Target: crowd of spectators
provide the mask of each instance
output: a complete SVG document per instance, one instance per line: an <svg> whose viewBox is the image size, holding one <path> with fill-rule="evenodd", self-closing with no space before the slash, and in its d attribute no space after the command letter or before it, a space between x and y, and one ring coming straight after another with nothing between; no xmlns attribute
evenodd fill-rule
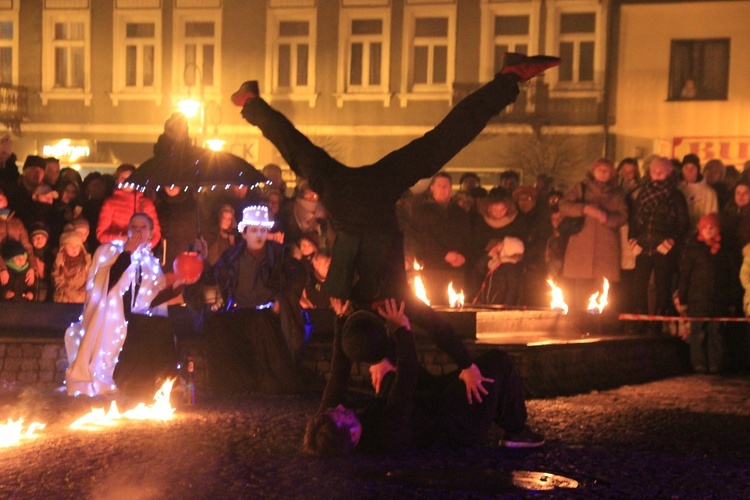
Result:
<svg viewBox="0 0 750 500"><path fill-rule="evenodd" d="M533 185L522 184L520 174L509 169L499 176L497 185L485 187L476 173L464 173L455 185L451 174L438 172L423 192L408 190L398 203L399 223L404 236L407 272L418 268L432 305L449 305L448 285L463 291L468 303L544 309L549 303L548 278L563 286L572 312L585 311L589 295L601 289L604 277L611 283L610 301L615 311L658 315L743 316L750 307L750 293L745 294L740 276L744 253L750 252L750 199L750 164L741 172L714 159L702 166L699 157L689 154L680 160L651 156L642 161L626 157L617 165L605 158L594 160L581 180L565 192L556 190L551 175L539 174ZM274 184L253 190L241 185L197 195L172 188L143 193L121 185L136 170L134 165L120 165L112 175L93 172L82 179L75 169L61 168L58 159L28 155L19 170L9 134L0 139L0 277L1 299L83 303L86 277L93 253L99 244L125 238L130 215L146 212L155 222L151 246L169 275L174 258L201 237L207 241L209 265L242 238L236 227L244 206L266 204L274 223L268 238L291 247L310 275L301 302L303 308L330 307L323 289L335 235L317 195L303 180L289 193L277 165L269 164L262 171ZM724 355L720 352L693 363L697 369L719 371ZM566 233L560 223L567 218L583 220L576 234ZM660 335L669 323L628 324ZM710 337L715 326L692 321L690 329ZM705 226L714 226L716 235L702 233Z"/></svg>

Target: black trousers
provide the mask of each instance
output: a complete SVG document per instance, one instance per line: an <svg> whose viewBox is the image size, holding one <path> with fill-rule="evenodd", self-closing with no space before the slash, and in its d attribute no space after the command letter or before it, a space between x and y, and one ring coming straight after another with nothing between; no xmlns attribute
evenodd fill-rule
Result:
<svg viewBox="0 0 750 500"><path fill-rule="evenodd" d="M118 387L124 392L148 396L153 396L161 384L169 377L176 377L178 373L177 366L178 362L175 339L171 321L166 317L131 314L128 319L128 332L114 372L114 379Z"/></svg>
<svg viewBox="0 0 750 500"><path fill-rule="evenodd" d="M211 391L217 394L243 394L257 392L275 394L296 392L296 373L291 353L281 332L280 317L270 310L241 309L236 311L216 314L209 318L204 327L204 334L209 384Z"/></svg>

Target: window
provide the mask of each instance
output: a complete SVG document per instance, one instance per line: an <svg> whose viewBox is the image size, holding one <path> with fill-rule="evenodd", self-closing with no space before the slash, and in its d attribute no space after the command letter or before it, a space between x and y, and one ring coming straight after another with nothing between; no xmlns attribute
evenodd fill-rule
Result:
<svg viewBox="0 0 750 500"><path fill-rule="evenodd" d="M271 89L271 97L296 100L310 100L310 106L315 105L315 87L316 10L314 8L280 9L268 9L267 54L267 74L270 78L267 87Z"/></svg>
<svg viewBox="0 0 750 500"><path fill-rule="evenodd" d="M426 98L430 99L441 98L451 99L455 62L455 39L456 9L454 4L443 4L407 6L405 12L404 47L407 52L404 58L406 80L402 86L402 107L406 104L404 98L412 99Z"/></svg>
<svg viewBox="0 0 750 500"><path fill-rule="evenodd" d="M66 10L57 10L45 9L43 16L43 84L42 101L45 105L48 99L81 99L89 106L91 98L90 87L90 16L88 9Z"/></svg>
<svg viewBox="0 0 750 500"><path fill-rule="evenodd" d="M215 100L220 101L221 47L221 9L208 8L200 10L176 9L175 14L175 23L173 67L173 88L182 93L200 92Z"/></svg>
<svg viewBox="0 0 750 500"><path fill-rule="evenodd" d="M540 2L514 2L501 4L495 3L482 3L482 23L481 34L482 40L480 58L480 81L488 81L503 68L503 55L507 52L516 52L524 54L536 54L539 50L537 41L539 37Z"/></svg>
<svg viewBox="0 0 750 500"><path fill-rule="evenodd" d="M16 85L18 77L18 63L17 59L18 49L18 34L17 30L18 22L18 16L17 11L7 10L2 10L0 13L0 83L10 85Z"/></svg>
<svg viewBox="0 0 750 500"><path fill-rule="evenodd" d="M390 104L389 84L390 38L390 11L386 9L345 9L341 9L339 41L339 80L337 86L337 102L340 107L346 99L368 100L381 99L386 107Z"/></svg>
<svg viewBox="0 0 750 500"><path fill-rule="evenodd" d="M598 96L603 88L605 31L604 24L606 17L602 3L585 0L556 0L551 2L548 29L553 35L547 45L548 53L558 55L562 61L558 70L549 72L549 80L545 74L545 81L553 82L555 90L595 91Z"/></svg>
<svg viewBox="0 0 750 500"><path fill-rule="evenodd" d="M138 10L115 9L114 27L113 78L113 92L111 96L115 105L122 99L133 100L153 99L158 106L161 102L161 9Z"/></svg>
<svg viewBox="0 0 750 500"><path fill-rule="evenodd" d="M726 100L728 95L729 53L730 43L729 39L712 39L708 40L673 40L671 46L669 89L669 100Z"/></svg>

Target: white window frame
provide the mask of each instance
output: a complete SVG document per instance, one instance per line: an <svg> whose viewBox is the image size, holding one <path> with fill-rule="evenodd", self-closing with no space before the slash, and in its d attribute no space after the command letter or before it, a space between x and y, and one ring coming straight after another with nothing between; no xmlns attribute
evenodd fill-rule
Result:
<svg viewBox="0 0 750 500"><path fill-rule="evenodd" d="M507 2L499 3L482 0L481 11L481 32L479 82L485 82L490 80L495 76L494 59L495 45L500 44L507 44L512 52L518 44L527 44L529 56L539 53L539 40L541 0L536 0L517 2ZM500 16L519 16L526 15L529 19L529 32L526 36L516 35L503 36L495 34L495 17Z"/></svg>
<svg viewBox="0 0 750 500"><path fill-rule="evenodd" d="M421 3L417 5L405 5L404 10L402 75L401 89L398 95L401 107L407 106L410 100L444 100L451 103L453 92L452 88L455 77L456 27L457 8L455 3L440 2L432 4ZM415 26L418 18L448 18L446 83L437 84L413 84L413 69L415 41ZM433 39L431 43L435 43L438 39Z"/></svg>
<svg viewBox="0 0 750 500"><path fill-rule="evenodd" d="M559 82L559 70L551 71L545 74L545 79L550 85L550 97L574 97L595 98L600 102L603 97L606 49L606 20L607 14L605 2L600 2L596 0L549 0L547 16L547 33L546 54L558 55L560 42L565 41L579 42L586 41L594 41L594 82ZM596 17L594 34L560 34L560 23L561 15L571 13L593 13ZM579 61L575 59L573 65L574 76L578 74ZM578 43L574 52L578 55Z"/></svg>
<svg viewBox="0 0 750 500"><path fill-rule="evenodd" d="M317 12L316 8L303 8L269 8L267 12L265 87L271 91L265 95L269 101L280 100L287 100L299 102L308 102L310 108L315 107L319 93L315 92L316 84ZM307 86L297 86L293 84L289 87L280 88L278 83L279 49L282 40L280 36L280 24L287 21L296 22L303 21L308 23L309 27L308 36L294 38L284 37L284 42L289 41L296 45L303 44L308 44ZM296 81L296 51L292 50L291 78L292 82Z"/></svg>
<svg viewBox="0 0 750 500"><path fill-rule="evenodd" d="M110 97L114 106L118 106L120 100L135 100L152 101L159 107L162 102L162 53L163 49L162 36L162 9L115 9L114 13L113 34L113 88ZM126 67L127 27L129 23L150 23L155 25L154 39L147 40L154 44L154 82L152 86L145 86L138 84L133 87L128 87L125 82L127 71ZM138 82L141 82L142 60L142 41L135 43L139 48Z"/></svg>
<svg viewBox="0 0 750 500"><path fill-rule="evenodd" d="M174 12L173 31L172 93L173 105L177 105L179 101L190 98L195 99L200 99L202 94L204 105L211 101L221 102L222 98L221 89L222 61L222 8L206 8L198 9L176 8ZM185 76L187 71L185 57L185 48L188 42L193 43L194 39L185 37L185 30L187 22L212 22L214 26L214 35L210 38L203 39L204 44L211 43L214 47L214 64L213 85L206 85L204 81L203 68L203 63L201 60L195 76L195 84L191 86L186 85ZM203 51L198 50L199 57Z"/></svg>
<svg viewBox="0 0 750 500"><path fill-rule="evenodd" d="M10 47L12 51L11 80L9 84L17 86L19 81L19 23L18 7L20 3L17 1L12 3L11 9L4 9L0 10L0 22L11 22L13 25L13 38L10 40L0 40L0 47Z"/></svg>
<svg viewBox="0 0 750 500"><path fill-rule="evenodd" d="M338 67L337 90L335 95L338 107L342 107L345 101L373 101L382 100L384 107L389 107L392 95L389 91L390 67L390 58L391 12L389 8L342 8L340 12L339 27ZM351 46L354 41L367 45L373 42L379 42L382 48L381 53L381 83L377 85L371 85L351 86L348 81L351 67ZM355 35L351 32L352 22L356 20L375 20L380 20L382 24L382 33L378 35ZM363 75L367 74L369 66L369 51L363 50Z"/></svg>
<svg viewBox="0 0 750 500"><path fill-rule="evenodd" d="M91 22L89 9L45 9L42 18L42 35L43 39L42 54L42 91L40 95L43 105L47 105L50 100L82 100L85 106L90 106L93 95L91 91ZM55 49L57 45L54 41L54 24L59 23L76 23L79 22L84 23L84 39L80 44L84 49L84 88L55 88ZM75 45L70 42L64 45Z"/></svg>

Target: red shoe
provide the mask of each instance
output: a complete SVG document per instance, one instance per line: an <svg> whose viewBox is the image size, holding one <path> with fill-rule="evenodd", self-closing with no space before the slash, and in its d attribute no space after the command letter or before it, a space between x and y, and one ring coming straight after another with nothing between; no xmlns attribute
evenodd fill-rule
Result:
<svg viewBox="0 0 750 500"><path fill-rule="evenodd" d="M231 100L235 105L239 107L243 107L247 100L259 97L260 94L259 89L258 82L253 80L244 82L241 86L236 92L231 95Z"/></svg>
<svg viewBox="0 0 750 500"><path fill-rule="evenodd" d="M504 53L504 65L501 74L512 74L518 76L521 81L527 81L548 69L560 65L561 61L559 57L541 55L533 56L527 56L517 53Z"/></svg>

